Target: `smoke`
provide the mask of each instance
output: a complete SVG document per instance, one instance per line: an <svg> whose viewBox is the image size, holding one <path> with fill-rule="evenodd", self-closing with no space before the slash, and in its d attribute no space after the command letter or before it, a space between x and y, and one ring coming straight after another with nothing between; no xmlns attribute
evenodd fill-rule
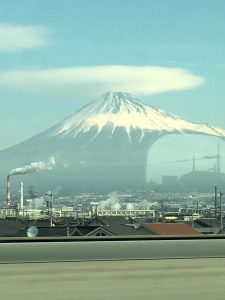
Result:
<svg viewBox="0 0 225 300"><path fill-rule="evenodd" d="M99 203L99 208L102 210L119 210L121 207L121 203L120 205L118 194L114 192L110 194L109 193L109 198L107 200L101 201Z"/></svg>
<svg viewBox="0 0 225 300"><path fill-rule="evenodd" d="M38 162L34 162L29 165L24 166L24 167L14 169L8 174L11 176L22 174L34 173L43 171L48 170L52 170L56 164L55 159L54 157L50 157L48 161L46 162L42 161Z"/></svg>
<svg viewBox="0 0 225 300"><path fill-rule="evenodd" d="M142 201L138 203L139 209L147 210L150 209L151 205L151 203L150 203L146 200L142 200Z"/></svg>
<svg viewBox="0 0 225 300"><path fill-rule="evenodd" d="M119 196L116 192L114 192L110 194L107 200L100 201L98 206L100 210L120 210L123 206L124 208L125 203L121 203ZM147 210L145 209L150 209L151 205L147 200L143 200L140 202L136 203L132 203L130 202L126 203L125 209L129 211L137 209L142 209Z"/></svg>
<svg viewBox="0 0 225 300"><path fill-rule="evenodd" d="M132 203L127 203L126 210L134 210L134 204Z"/></svg>

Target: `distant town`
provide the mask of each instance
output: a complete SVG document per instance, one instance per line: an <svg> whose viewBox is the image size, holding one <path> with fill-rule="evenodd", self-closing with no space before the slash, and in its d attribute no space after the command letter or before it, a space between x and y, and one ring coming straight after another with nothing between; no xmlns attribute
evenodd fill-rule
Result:
<svg viewBox="0 0 225 300"><path fill-rule="evenodd" d="M171 184L163 185L151 185L151 188L136 190L127 190L123 192L101 193L78 193L72 196L58 196L50 191L40 198L37 194L34 187L30 187L28 194L24 197L23 186L21 182L20 197L15 198L11 203L9 207L3 205L0 211L0 237L15 237L68 236L98 236L167 235L212 234L224 233L224 207L223 194L217 186L211 186L210 191L190 190L173 185Z"/></svg>
<svg viewBox="0 0 225 300"><path fill-rule="evenodd" d="M160 184L151 179L146 184L147 156L149 150L156 140L172 132L216 137L225 140L225 130L206 124L191 123L164 111L158 110L143 103L128 93L120 92L107 92L66 119L44 132L6 150L1 152L0 160L2 178L6 178L6 188L2 192L2 205L0 209L0 236L11 237L90 236L185 235L220 234L224 232L224 217L223 190L225 186L225 175L221 169L220 144L216 155L208 155L198 158L171 161L166 163L190 162L192 166L191 171L179 177L171 174L162 175L162 179ZM213 160L213 167L208 170L199 170L196 166L196 160Z"/></svg>

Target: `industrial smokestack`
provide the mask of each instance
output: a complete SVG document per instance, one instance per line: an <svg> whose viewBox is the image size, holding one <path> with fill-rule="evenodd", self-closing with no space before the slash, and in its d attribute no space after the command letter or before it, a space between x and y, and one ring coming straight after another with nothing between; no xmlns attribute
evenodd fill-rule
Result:
<svg viewBox="0 0 225 300"><path fill-rule="evenodd" d="M9 208L11 203L10 188L10 177L8 174L7 179L7 188L6 192L7 196L6 201L7 207Z"/></svg>
<svg viewBox="0 0 225 300"><path fill-rule="evenodd" d="M24 186L22 181L20 184L20 209L23 209L23 205L24 201L23 196L24 198L23 194L23 190Z"/></svg>

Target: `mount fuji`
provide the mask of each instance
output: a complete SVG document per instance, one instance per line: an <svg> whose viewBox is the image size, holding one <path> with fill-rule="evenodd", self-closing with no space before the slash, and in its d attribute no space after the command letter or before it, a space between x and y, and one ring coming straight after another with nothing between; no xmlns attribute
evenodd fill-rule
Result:
<svg viewBox="0 0 225 300"><path fill-rule="evenodd" d="M198 134L214 136L225 139L225 130L208 124L200 124L189 122L175 115L147 105L131 95L123 92L108 92L53 127L15 146L0 151L0 176L7 176L10 170L36 161L45 160L53 156L56 161L56 166L52 171L26 175L27 184L41 187L42 191L61 187L66 195L76 191L107 190L112 190L120 188L134 188L144 186L146 178L146 169L148 153L150 148L156 140L165 135L172 134Z"/></svg>

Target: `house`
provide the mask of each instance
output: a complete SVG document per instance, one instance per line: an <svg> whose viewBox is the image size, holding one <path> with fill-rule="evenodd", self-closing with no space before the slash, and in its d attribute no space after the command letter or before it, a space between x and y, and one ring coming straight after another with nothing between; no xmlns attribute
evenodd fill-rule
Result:
<svg viewBox="0 0 225 300"><path fill-rule="evenodd" d="M3 237L12 237L16 235L18 231L24 230L25 232L26 227L26 223L20 220L14 218L12 219L0 219L0 236Z"/></svg>
<svg viewBox="0 0 225 300"><path fill-rule="evenodd" d="M108 225L108 226L115 225L125 224L130 223L130 220L124 217L120 216L98 216L94 218L86 225L91 226Z"/></svg>
<svg viewBox="0 0 225 300"><path fill-rule="evenodd" d="M182 223L145 223L142 225L153 233L151 234L162 235L195 235L200 234L199 232L190 226L186 224Z"/></svg>
<svg viewBox="0 0 225 300"><path fill-rule="evenodd" d="M90 236L128 236L136 235L134 236L141 235L150 235L152 234L149 230L142 226L132 226L117 224L119 225L114 225L86 226L78 226L69 234L72 236L83 236L81 235Z"/></svg>
<svg viewBox="0 0 225 300"><path fill-rule="evenodd" d="M202 219L198 219L191 221L176 220L176 222L181 222L186 224L192 227L199 232L205 234L217 234L220 230L220 222L218 219L214 218L200 218ZM224 224L221 225L224 226Z"/></svg>
<svg viewBox="0 0 225 300"><path fill-rule="evenodd" d="M213 233L215 234L219 232L221 227L220 220L219 220L215 218L200 218L202 219L197 219L196 222L198 224L204 228L205 229L201 231L204 233ZM222 228L224 225L225 224L222 224Z"/></svg>

